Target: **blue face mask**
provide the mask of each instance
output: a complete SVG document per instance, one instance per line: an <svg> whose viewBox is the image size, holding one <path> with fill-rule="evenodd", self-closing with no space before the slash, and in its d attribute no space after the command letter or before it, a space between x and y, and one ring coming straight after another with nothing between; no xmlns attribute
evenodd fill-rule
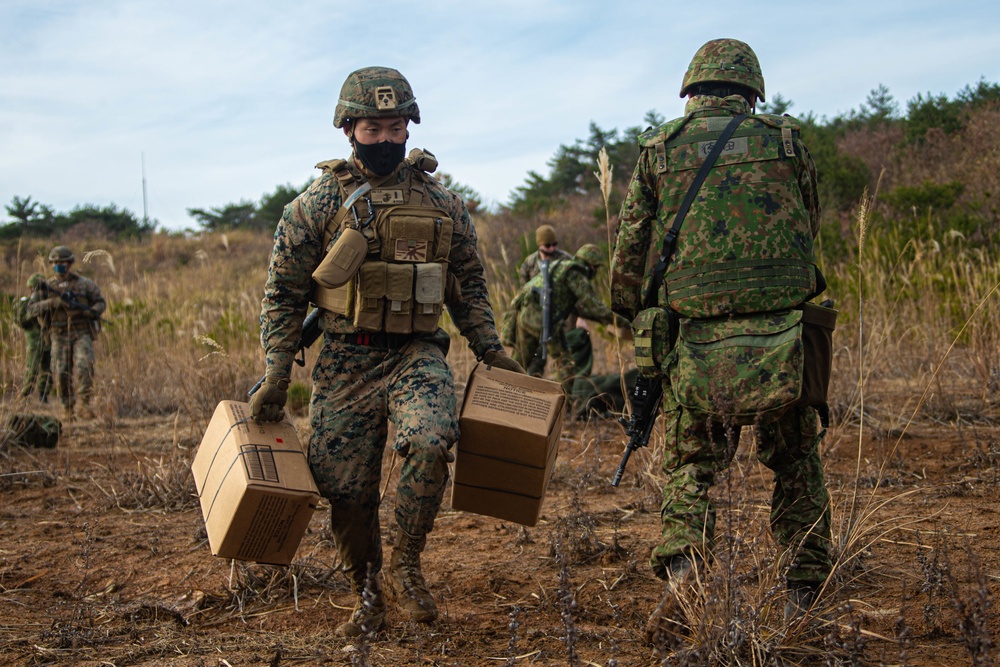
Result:
<svg viewBox="0 0 1000 667"><path fill-rule="evenodd" d="M68 273L69 267L67 264L54 264L53 267L54 273L61 276Z"/></svg>

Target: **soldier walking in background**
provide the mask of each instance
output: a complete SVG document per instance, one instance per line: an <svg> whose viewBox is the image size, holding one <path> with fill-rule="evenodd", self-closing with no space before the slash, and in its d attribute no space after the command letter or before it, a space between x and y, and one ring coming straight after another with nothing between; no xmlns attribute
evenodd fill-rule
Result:
<svg viewBox="0 0 1000 667"><path fill-rule="evenodd" d="M537 274L524 285L512 301L511 308L517 312L513 356L516 361L524 366L530 374L541 377L548 359L553 359L555 380L562 382L571 399L574 379L578 376L589 375L590 367L580 369L569 352L562 324L564 320L582 318L605 324L612 324L616 318L610 307L603 303L596 294L592 280L597 270L607 263L604 255L595 244L586 244L570 259L559 258L548 261L546 272ZM543 302L545 289L549 294L548 314L549 322L545 322L546 308Z"/></svg>
<svg viewBox="0 0 1000 667"><path fill-rule="evenodd" d="M106 302L95 282L70 270L75 260L72 250L65 246L56 246L50 253L48 258L53 267L54 275L42 283L30 296L26 309L29 316L38 318L50 336L52 373L63 410L63 418L69 421L74 419L76 397L80 402L80 416L87 418L93 417L91 404L95 361L94 340L100 328L100 318L106 308Z"/></svg>
<svg viewBox="0 0 1000 667"><path fill-rule="evenodd" d="M692 579L693 569L711 556L716 513L707 493L716 472L729 466L738 444L741 424L753 423L758 459L775 472L770 526L782 553L790 593L786 613L799 616L809 608L831 570L829 500L818 450L822 435L815 408L798 406L762 414L764 393L782 378L769 367L759 343L747 344L748 354L731 368L706 368L704 376L685 376L677 360L690 341L703 341L702 350L720 349L712 342L787 338L789 354L801 353L801 343L786 334L797 332L804 303L826 288L814 263L813 244L820 223L815 167L792 117L753 113L756 100L764 101L764 79L755 53L743 42L725 38L708 42L697 51L682 82L681 97L688 96L685 115L639 135L641 154L622 207L612 263L612 308L632 321L664 321L664 326L653 325L652 364L661 372L667 437L663 465L666 476L661 508L662 536L649 561L656 575L667 581L666 593L647 625L647 638L657 643L684 621L678 599ZM700 400L707 395L748 403L751 416L737 421L734 408ZM662 281L653 277L658 256L666 259ZM699 188L697 178L704 163L716 160ZM734 128L731 138L716 147L717 139ZM682 201L691 205L684 218Z"/></svg>
<svg viewBox="0 0 1000 667"><path fill-rule="evenodd" d="M588 326L585 320L570 314L560 326L563 330L563 337L566 352L572 360L574 368L574 375L582 379L587 378L592 374L594 360L593 347ZM535 235L537 250L526 257L519 270L520 281L522 286L540 273L540 263L561 259L573 259L572 254L558 247L558 239L554 228L548 224L537 227ZM544 361L539 368L535 368L531 374L541 376L544 370Z"/></svg>
<svg viewBox="0 0 1000 667"><path fill-rule="evenodd" d="M20 327L24 331L26 342L25 358L26 368L20 395L24 397L30 396L37 386L39 400L43 403L47 403L52 382L51 367L51 351L48 331L43 329L42 324L37 316L29 316L27 311L28 297L22 297L19 301L17 314ZM38 290L45 280L44 273L35 273L27 280L27 286L33 293Z"/></svg>
<svg viewBox="0 0 1000 667"><path fill-rule="evenodd" d="M479 360L499 368L524 372L504 351L497 334L473 224L462 199L430 176L437 164L430 153L415 150L404 160L409 121L420 123L420 113L410 85L398 70L371 66L351 73L343 84L333 124L343 130L354 150L349 159L319 163L322 174L286 208L277 229L262 302L261 337L266 363L265 382L250 400L251 417L259 421L280 421L303 321L310 301L322 310L323 345L313 371L309 460L319 491L330 501L334 542L357 601L350 618L336 629L339 635L354 636L384 628L385 606L379 575L383 559L379 517L381 464L390 421L394 427L393 449L402 457L387 580L398 607L413 621L428 623L436 619L438 610L422 574L420 557L441 504L458 427L454 378L446 359L451 338L437 323L444 306Z"/></svg>

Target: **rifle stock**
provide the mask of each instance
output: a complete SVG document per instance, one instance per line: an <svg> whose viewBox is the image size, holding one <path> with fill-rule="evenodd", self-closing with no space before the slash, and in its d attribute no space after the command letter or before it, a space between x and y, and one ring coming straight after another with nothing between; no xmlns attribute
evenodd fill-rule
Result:
<svg viewBox="0 0 1000 667"><path fill-rule="evenodd" d="M614 488L618 486L622 478L628 461L632 453L639 448L647 445L657 416L662 397L662 381L659 377L654 378L639 376L631 395L632 415L626 423L626 434L629 438L625 451L611 483Z"/></svg>
<svg viewBox="0 0 1000 667"><path fill-rule="evenodd" d="M305 366L305 350L310 347L322 333L322 327L320 322L321 308L314 308L304 320L298 346L296 352L297 356L293 361L300 366ZM262 385L266 379L266 375L261 377L253 387L248 392L247 396L252 396Z"/></svg>

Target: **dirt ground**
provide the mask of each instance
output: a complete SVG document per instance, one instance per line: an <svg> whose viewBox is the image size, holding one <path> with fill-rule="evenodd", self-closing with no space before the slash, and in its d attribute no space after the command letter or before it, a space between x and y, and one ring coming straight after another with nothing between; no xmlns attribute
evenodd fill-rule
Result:
<svg viewBox="0 0 1000 667"><path fill-rule="evenodd" d="M316 512L291 568L235 563L211 556L188 467L208 421L168 416L121 420L106 416L67 425L57 449L0 452L0 665L152 665L646 665L659 663L641 632L663 589L646 562L658 532L658 487L652 450L637 453L619 489L608 484L622 452L622 432L614 421L566 422L556 468L539 524L532 528L453 510L447 498L424 555L424 570L441 609L439 622L418 627L391 610L388 631L365 641L345 641L333 635L352 603L345 579L337 570L323 511ZM753 460L751 439L746 435L735 465L717 481L720 558L705 580L688 643L677 646L666 664L797 664L979 665L994 662L997 617L990 605L999 569L1000 438L990 421L960 426L927 420L901 434L893 428L833 426L823 445L833 503L835 540L840 563L816 610L826 621L789 625L783 621L784 593L766 526L771 474ZM382 519L389 526L393 492L388 483Z"/></svg>

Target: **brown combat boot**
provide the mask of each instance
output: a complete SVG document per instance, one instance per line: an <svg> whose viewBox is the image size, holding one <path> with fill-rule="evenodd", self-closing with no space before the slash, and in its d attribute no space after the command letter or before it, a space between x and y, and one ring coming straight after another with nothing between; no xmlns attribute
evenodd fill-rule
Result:
<svg viewBox="0 0 1000 667"><path fill-rule="evenodd" d="M421 570L420 555L426 543L426 536L413 536L399 529L396 534L392 551L388 576L389 584L389 592L398 608L410 615L411 620L422 623L429 623L437 619L437 608L433 598L428 590Z"/></svg>
<svg viewBox="0 0 1000 667"><path fill-rule="evenodd" d="M335 631L338 636L347 637L358 637L363 635L377 633L385 627L385 604L380 580L377 573L366 580L363 577L359 583L352 578L351 587L356 597L356 603L349 619L337 627Z"/></svg>
<svg viewBox="0 0 1000 667"><path fill-rule="evenodd" d="M657 650L663 650L677 643L688 623L687 612L690 602L687 598L698 575L698 569L703 561L698 558L692 559L685 555L678 555L671 558L667 567L667 582L664 594L648 620L645 629L645 640Z"/></svg>

